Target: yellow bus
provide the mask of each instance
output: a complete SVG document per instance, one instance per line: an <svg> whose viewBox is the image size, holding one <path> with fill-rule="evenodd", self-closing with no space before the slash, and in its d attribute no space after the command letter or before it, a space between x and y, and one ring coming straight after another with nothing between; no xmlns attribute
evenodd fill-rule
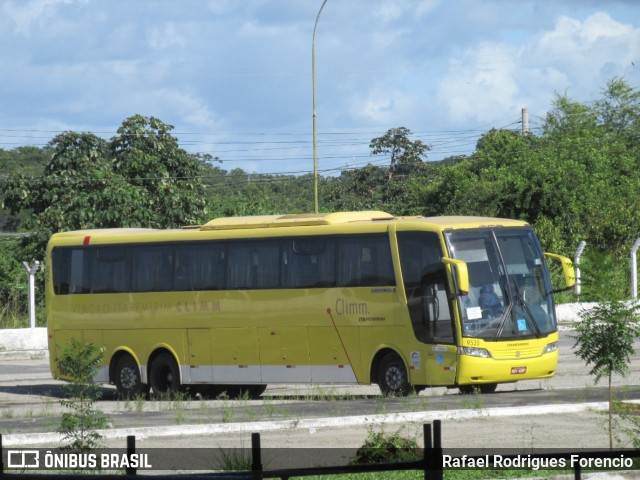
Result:
<svg viewBox="0 0 640 480"><path fill-rule="evenodd" d="M181 388L215 388L261 394L268 384L377 384L383 393L401 395L430 386L457 387L466 392L476 387L490 393L501 383L550 377L556 372L558 335L550 277L544 256L561 261L567 287L573 284L571 260L557 255L543 254L532 228L523 221L475 217L395 217L383 211L218 218L202 226L171 230L141 229L105 229L65 232L52 235L47 250L46 292L51 370L56 379L61 373L56 360L58 348L73 338L105 348L105 360L94 381L115 384L119 394L129 397L150 392L163 395Z"/></svg>

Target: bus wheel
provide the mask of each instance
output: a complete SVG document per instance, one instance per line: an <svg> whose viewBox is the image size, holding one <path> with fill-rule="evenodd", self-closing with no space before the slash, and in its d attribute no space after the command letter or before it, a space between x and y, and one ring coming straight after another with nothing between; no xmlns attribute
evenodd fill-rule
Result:
<svg viewBox="0 0 640 480"><path fill-rule="evenodd" d="M481 393L493 393L496 391L498 384L496 383L491 383L489 384L484 384L480 385L480 389Z"/></svg>
<svg viewBox="0 0 640 480"><path fill-rule="evenodd" d="M114 379L118 394L122 397L127 399L134 398L138 396L146 396L148 393L148 386L142 383L139 367L134 359L131 355L125 354L119 357L115 366L115 372Z"/></svg>
<svg viewBox="0 0 640 480"><path fill-rule="evenodd" d="M384 395L406 396L411 390L408 380L407 372L404 364L400 357L396 354L388 354L381 361L378 373L378 384L381 391Z"/></svg>
<svg viewBox="0 0 640 480"><path fill-rule="evenodd" d="M172 355L167 352L162 352L153 359L150 370L150 385L155 395L162 397L167 396L169 393L178 391L180 384L179 369L177 364Z"/></svg>
<svg viewBox="0 0 640 480"><path fill-rule="evenodd" d="M249 398L254 399L258 398L266 391L267 385L265 384L256 384L254 385L248 385L243 387L243 390L247 392Z"/></svg>

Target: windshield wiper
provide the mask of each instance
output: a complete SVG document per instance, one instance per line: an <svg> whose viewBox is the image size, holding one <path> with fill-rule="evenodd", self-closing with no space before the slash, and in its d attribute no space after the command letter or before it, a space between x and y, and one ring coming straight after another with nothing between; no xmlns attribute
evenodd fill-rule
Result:
<svg viewBox="0 0 640 480"><path fill-rule="evenodd" d="M505 326L507 319L511 317L511 311L513 307L513 303L511 300L504 310L501 316L498 328L495 336L493 341L497 341L501 336Z"/></svg>
<svg viewBox="0 0 640 480"><path fill-rule="evenodd" d="M519 287L516 281L514 281L515 292L516 294L516 298L519 302L523 310L525 319L530 329L533 325L533 330L535 330L536 337L540 338L542 335L541 331L535 320L535 319L522 295Z"/></svg>

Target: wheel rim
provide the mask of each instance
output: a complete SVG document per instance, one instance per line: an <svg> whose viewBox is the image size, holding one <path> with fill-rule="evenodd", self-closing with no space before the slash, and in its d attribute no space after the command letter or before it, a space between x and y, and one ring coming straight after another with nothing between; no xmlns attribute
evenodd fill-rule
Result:
<svg viewBox="0 0 640 480"><path fill-rule="evenodd" d="M403 370L399 366L395 365L391 365L387 370L385 376L385 381L390 390L394 391L398 391L402 389L406 382Z"/></svg>
<svg viewBox="0 0 640 480"><path fill-rule="evenodd" d="M130 366L126 366L120 370L120 383L124 389L130 390L135 388L138 382L137 369Z"/></svg>

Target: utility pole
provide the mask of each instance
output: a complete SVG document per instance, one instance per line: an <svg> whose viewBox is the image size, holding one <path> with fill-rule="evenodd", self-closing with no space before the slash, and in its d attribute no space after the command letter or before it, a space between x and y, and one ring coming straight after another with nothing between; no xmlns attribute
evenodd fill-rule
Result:
<svg viewBox="0 0 640 480"><path fill-rule="evenodd" d="M313 130L313 166L314 188L314 203L315 213L319 213L318 190L318 169L317 146L317 125L316 127L317 120L315 86L315 37L318 21L327 0L324 0L318 12L314 26L312 40L312 86Z"/></svg>
<svg viewBox="0 0 640 480"><path fill-rule="evenodd" d="M527 108L522 108L521 113L521 121L522 135L525 135L529 133L529 123L528 112Z"/></svg>

